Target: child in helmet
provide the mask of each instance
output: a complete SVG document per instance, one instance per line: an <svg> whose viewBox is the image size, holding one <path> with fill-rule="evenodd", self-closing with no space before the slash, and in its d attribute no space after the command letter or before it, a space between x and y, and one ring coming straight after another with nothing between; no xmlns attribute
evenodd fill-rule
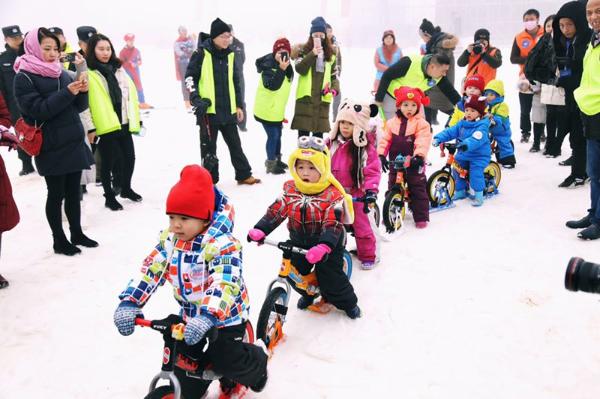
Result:
<svg viewBox="0 0 600 399"><path fill-rule="evenodd" d="M465 104L465 117L454 126L448 128L434 136L433 145L437 146L442 143L456 139L458 151L455 157L458 167L469 170L469 188L474 192L472 206L479 206L483 205L483 191L485 187L484 171L490 161L491 153L489 135L490 120L485 116L486 101L476 96L472 96ZM453 168L456 189L453 199L459 200L467 197L466 180Z"/></svg>
<svg viewBox="0 0 600 399"><path fill-rule="evenodd" d="M308 253L304 255L292 254L291 262L301 275L308 275L314 267L322 298L319 304L313 305L316 296L303 293L297 305L299 309L330 304L343 311L352 319L360 317L361 313L353 287L343 269L343 256L345 245L345 235L344 224L352 224L354 216L353 212L352 199L331 173L331 160L328 149L323 139L312 136L301 136L299 140L299 147L290 155L288 163L293 179L284 183L283 194L270 206L265 214L248 234L248 240L260 243L287 218L291 244L295 246L307 249Z"/></svg>
<svg viewBox="0 0 600 399"><path fill-rule="evenodd" d="M180 313L185 321L184 342L178 344L178 351L197 359L202 354L204 345L203 339L212 328L218 328L218 338L211 343L204 356L212 365L215 372L224 376L221 380L221 391L227 395L244 393L249 387L257 393L263 389L267 380L267 356L261 347L242 342L249 316L249 300L242 273L241 243L232 235L233 221L233 208L224 195L214 186L210 173L200 165L188 165L182 170L179 182L171 189L166 202L166 211L170 221L169 229L161 232L159 242L143 263L141 279L131 282L119 296L121 301L114 314L114 321L119 332L126 336L133 333L136 317L143 317L142 309L154 292L168 280L172 285L174 297L181 307ZM175 367L175 373L181 384L183 396L187 398L201 397L208 388L210 382L188 376L184 370Z"/></svg>
<svg viewBox="0 0 600 399"><path fill-rule="evenodd" d="M388 191L394 186L397 172L394 168L390 166L389 161L393 161L398 155L411 156L410 165L407 170L406 178L410 192L411 203L410 204L416 227L420 229L426 228L429 220L429 202L426 188L427 180L424 171L425 162L430 147L432 135L430 125L426 120L422 111L422 107L429 104L429 99L419 88L401 87L395 91L397 115L386 123L384 135L378 144L378 152L384 172L389 169Z"/></svg>
<svg viewBox="0 0 600 399"><path fill-rule="evenodd" d="M471 96L482 96L485 86L485 81L483 77L479 74L475 74L467 78L466 77L463 87L463 96L461 100L455 105L454 111L448 124L448 126L455 126L458 122L464 118L464 104L468 101Z"/></svg>
<svg viewBox="0 0 600 399"><path fill-rule="evenodd" d="M379 184L381 176L381 167L377 154L376 143L377 139L375 131L369 127L370 118L377 115L378 109L375 104L357 103L345 98L340 105L335 123L326 141L331 153L331 169L333 175L353 198L359 199L364 202L354 201L354 220L353 227L357 248L357 255L363 269L368 270L373 268L377 260L377 244L375 235L365 209L368 204L376 203Z"/></svg>
<svg viewBox="0 0 600 399"><path fill-rule="evenodd" d="M504 168L513 169L516 165L516 159L514 153L514 146L511 139L512 132L511 131L508 106L504 100L504 86L502 81L498 80L492 80L486 86L484 90L484 94L487 98L488 112L491 122L490 129L491 135L496 142L499 150L496 155L498 161Z"/></svg>

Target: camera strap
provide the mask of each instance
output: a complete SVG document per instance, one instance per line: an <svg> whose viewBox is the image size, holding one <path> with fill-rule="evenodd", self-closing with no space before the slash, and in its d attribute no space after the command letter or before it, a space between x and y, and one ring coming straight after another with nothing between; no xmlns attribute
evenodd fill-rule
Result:
<svg viewBox="0 0 600 399"><path fill-rule="evenodd" d="M476 70L479 64L482 61L483 57L481 53L479 56L479 60L478 58L473 65L469 68L467 72L467 76L470 76L471 73Z"/></svg>

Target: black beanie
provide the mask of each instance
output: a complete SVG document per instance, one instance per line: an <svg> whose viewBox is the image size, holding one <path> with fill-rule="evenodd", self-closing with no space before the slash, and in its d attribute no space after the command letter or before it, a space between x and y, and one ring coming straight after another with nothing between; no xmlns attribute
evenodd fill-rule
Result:
<svg viewBox="0 0 600 399"><path fill-rule="evenodd" d="M435 32L435 28L432 22L424 18L419 28L421 31L430 35L433 35Z"/></svg>
<svg viewBox="0 0 600 399"><path fill-rule="evenodd" d="M223 33L227 32L231 32L229 25L228 25L219 18L217 18L211 23L211 27L210 34L211 39L214 39Z"/></svg>
<svg viewBox="0 0 600 399"><path fill-rule="evenodd" d="M475 42L479 40L487 40L489 43L490 39L490 33L487 29L481 28L476 31L474 35L474 40Z"/></svg>

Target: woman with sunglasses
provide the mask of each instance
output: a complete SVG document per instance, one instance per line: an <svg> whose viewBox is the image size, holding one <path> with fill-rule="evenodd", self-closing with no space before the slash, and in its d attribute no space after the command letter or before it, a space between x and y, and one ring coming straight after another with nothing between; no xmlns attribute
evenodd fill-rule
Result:
<svg viewBox="0 0 600 399"><path fill-rule="evenodd" d="M299 148L292 153L289 159L289 166L293 179L284 183L284 192L268 209L266 213L248 234L248 241L262 243L267 235L287 219L291 243L295 246L307 249L306 255L291 254L291 262L301 275L308 275L314 269L319 283L321 299L318 303L312 304L317 297L304 291L296 306L300 309L313 309L323 314L333 306L343 311L352 319L360 317L361 313L353 287L343 269L343 254L346 240L344 224L352 224L354 216L351 198L331 172L331 159L323 138L304 136L299 138Z"/></svg>
<svg viewBox="0 0 600 399"><path fill-rule="evenodd" d="M312 132L313 136L323 137L323 133L330 131L329 114L330 105L339 91L339 83L335 72L337 65L333 47L326 35L326 22L321 16L312 20L309 39L299 50L296 46L291 58L295 59L295 70L299 75L296 96L295 112L291 128L297 130L299 136L307 136Z"/></svg>

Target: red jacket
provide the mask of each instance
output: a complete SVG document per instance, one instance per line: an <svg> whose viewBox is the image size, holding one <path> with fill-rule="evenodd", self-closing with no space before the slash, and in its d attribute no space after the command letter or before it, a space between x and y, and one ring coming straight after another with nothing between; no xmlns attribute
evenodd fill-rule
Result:
<svg viewBox="0 0 600 399"><path fill-rule="evenodd" d="M268 209L266 213L256 225L255 227L263 231L268 235L274 230L287 218L290 237L297 245L309 247L321 243L325 243L332 249L337 246L344 231L343 221L343 204L344 198L341 192L332 185L328 186L323 192L315 195L306 195L298 191L292 179L284 184L283 193Z"/></svg>
<svg viewBox="0 0 600 399"><path fill-rule="evenodd" d="M20 218L18 210L13 197L11 184L7 174L5 166L1 156L0 157L0 233L10 230L18 224ZM11 126L11 121L9 112L2 94L0 92L0 124L8 128Z"/></svg>
<svg viewBox="0 0 600 399"><path fill-rule="evenodd" d="M7 127L5 128L10 128L11 124L11 116L4 98L1 92L0 93L0 125Z"/></svg>

